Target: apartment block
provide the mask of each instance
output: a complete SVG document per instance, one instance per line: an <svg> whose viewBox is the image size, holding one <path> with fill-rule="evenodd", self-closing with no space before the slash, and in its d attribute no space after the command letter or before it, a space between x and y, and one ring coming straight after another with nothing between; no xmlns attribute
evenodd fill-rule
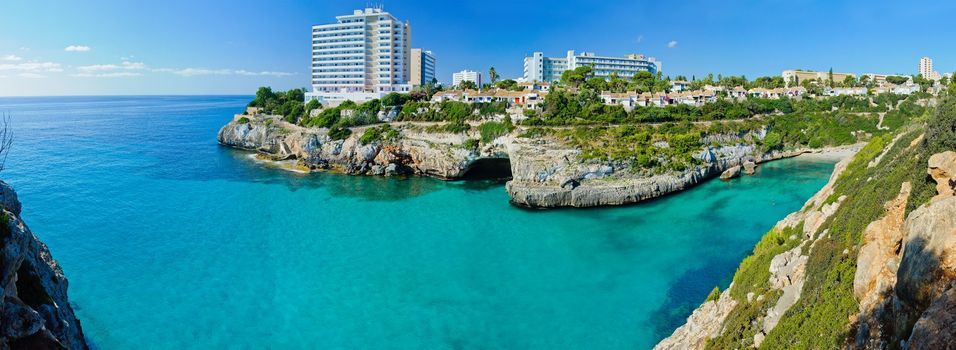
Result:
<svg viewBox="0 0 956 350"><path fill-rule="evenodd" d="M335 23L312 26L312 49L311 82L313 91L307 95L307 99L317 99L321 102L335 104L347 100L361 102L377 98L391 92L410 92L411 64L411 31L409 23L399 20L381 8L367 8L363 10L355 10L351 15L335 16Z"/></svg>
<svg viewBox="0 0 956 350"><path fill-rule="evenodd" d="M559 80L564 71L571 70L584 66L590 66L595 77L608 78L614 75L624 78L630 78L636 73L644 71L656 74L662 70L662 63L654 58L635 54L630 54L623 57L599 56L591 52L585 52L577 53L573 50L569 50L564 57L544 57L543 53L537 51L524 59L524 80L530 82L551 82Z"/></svg>

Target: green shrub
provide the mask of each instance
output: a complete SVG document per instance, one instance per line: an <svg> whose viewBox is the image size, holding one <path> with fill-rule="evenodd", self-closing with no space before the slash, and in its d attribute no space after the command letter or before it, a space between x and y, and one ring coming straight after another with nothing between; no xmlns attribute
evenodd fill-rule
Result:
<svg viewBox="0 0 956 350"><path fill-rule="evenodd" d="M334 127L329 130L328 136L333 140L343 140L347 138L351 135L352 131L350 129L341 127Z"/></svg>
<svg viewBox="0 0 956 350"><path fill-rule="evenodd" d="M478 128L481 135L481 143L489 143L495 139L501 136L508 134L513 128L510 123L489 121L481 124Z"/></svg>
<svg viewBox="0 0 956 350"><path fill-rule="evenodd" d="M469 150L477 150L479 145L479 140L477 139L468 139L463 142L462 147Z"/></svg>
<svg viewBox="0 0 956 350"><path fill-rule="evenodd" d="M709 293L706 299L706 301L716 301L719 299L721 292L719 288L719 286L715 286L713 290Z"/></svg>
<svg viewBox="0 0 956 350"><path fill-rule="evenodd" d="M246 124L250 122L250 119L246 117L240 117L237 121L237 123L242 124Z"/></svg>

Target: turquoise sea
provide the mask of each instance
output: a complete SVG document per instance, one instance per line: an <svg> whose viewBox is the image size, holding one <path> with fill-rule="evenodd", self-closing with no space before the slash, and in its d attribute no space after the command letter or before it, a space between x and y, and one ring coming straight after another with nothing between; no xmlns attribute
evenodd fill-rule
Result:
<svg viewBox="0 0 956 350"><path fill-rule="evenodd" d="M0 113L10 113L16 141L1 177L16 188L24 205L23 218L49 246L70 279L70 295L89 340L99 349L208 349L212 348L335 349L646 349L675 329L716 285L727 286L739 261L775 222L796 209L827 181L833 162L792 158L761 166L757 175L727 182L711 181L686 192L642 204L616 208L534 211L511 206L502 184L487 182L447 182L426 178L392 179L324 174L303 175L266 167L241 152L216 145L217 130L245 105L248 96L206 97L73 97L0 99Z"/></svg>

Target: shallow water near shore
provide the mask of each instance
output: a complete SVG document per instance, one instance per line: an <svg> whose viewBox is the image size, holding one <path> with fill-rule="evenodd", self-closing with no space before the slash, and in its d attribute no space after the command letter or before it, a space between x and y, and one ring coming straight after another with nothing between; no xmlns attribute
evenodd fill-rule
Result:
<svg viewBox="0 0 956 350"><path fill-rule="evenodd" d="M511 206L501 183L359 177L322 173L300 174L261 164L245 153L216 145L215 134L251 97L108 97L0 98L0 112L10 112L16 140L1 177L15 187L23 204L23 218L48 246L70 279L70 295L89 340L100 349L267 348L378 349L645 349L672 332L716 285L727 287L738 263L773 224L798 208L827 181L835 160L795 158L760 165L757 175L724 182L714 180L677 195L626 207L565 210L527 210Z"/></svg>

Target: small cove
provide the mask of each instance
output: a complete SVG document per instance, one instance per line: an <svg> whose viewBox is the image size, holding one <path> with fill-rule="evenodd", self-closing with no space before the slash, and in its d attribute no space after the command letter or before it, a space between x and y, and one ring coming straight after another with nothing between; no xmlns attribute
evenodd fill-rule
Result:
<svg viewBox="0 0 956 350"><path fill-rule="evenodd" d="M510 205L502 184L494 181L443 181L427 178L355 177L324 173L300 174L267 166L238 151L216 145L215 134L248 101L247 96L165 97L121 97L1 98L0 111L11 113L16 141L2 178L17 189L24 206L23 217L35 233L48 244L70 279L70 295L90 341L100 348L335 348L454 349L495 348L550 349L647 349L681 323L715 285L726 286L740 260L775 222L797 209L828 179L834 160L799 157L762 164L755 176L727 181L712 180L685 192L638 205L580 210L524 210ZM500 166L487 168L497 177Z"/></svg>

